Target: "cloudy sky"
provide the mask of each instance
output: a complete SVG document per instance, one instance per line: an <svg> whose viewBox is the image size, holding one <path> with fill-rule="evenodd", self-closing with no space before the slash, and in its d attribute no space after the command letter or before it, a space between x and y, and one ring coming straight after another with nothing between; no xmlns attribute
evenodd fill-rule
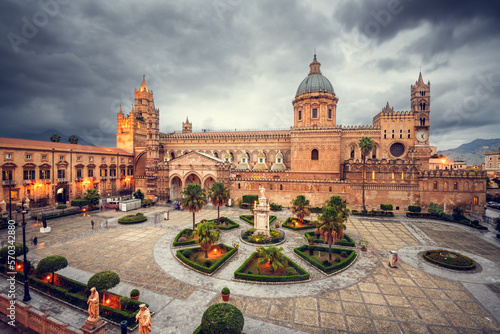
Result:
<svg viewBox="0 0 500 334"><path fill-rule="evenodd" d="M298 86L308 72L315 48L325 76L330 80L339 98L337 123L344 125L368 125L387 101L397 110L410 110L410 86L417 80L420 68L425 82L431 81L431 143L441 149L452 148L475 138L500 138L500 55L500 5L495 1L418 1L400 0L354 1L312 1L296 0L251 1L235 0L182 1L96 1L45 0L27 1L4 0L0 4L0 124L1 136L38 139L39 134L53 129L68 135L73 133L96 145L115 146L116 114L121 103L126 114L131 110L134 88L139 88L144 74L149 87L153 89L156 107L160 109L160 130L164 132L179 131L187 115L195 130L252 129L283 129L292 126L292 101Z"/></svg>

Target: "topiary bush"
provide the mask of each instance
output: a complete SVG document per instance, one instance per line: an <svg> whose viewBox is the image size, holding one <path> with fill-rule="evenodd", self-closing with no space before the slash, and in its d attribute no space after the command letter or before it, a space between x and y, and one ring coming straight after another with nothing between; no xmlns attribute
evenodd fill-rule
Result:
<svg viewBox="0 0 500 334"><path fill-rule="evenodd" d="M115 286L120 283L120 279L118 274L114 272L110 271L104 271L96 274L91 277L88 281L87 285L88 289L95 287L98 292L111 289Z"/></svg>
<svg viewBox="0 0 500 334"><path fill-rule="evenodd" d="M123 224L132 224L139 223L143 222L147 220L147 217L143 215L140 213L133 215L129 215L122 217L119 220L118 218L118 223Z"/></svg>
<svg viewBox="0 0 500 334"><path fill-rule="evenodd" d="M393 205L391 204L380 204L380 206L381 210L386 211L392 211L393 209Z"/></svg>
<svg viewBox="0 0 500 334"><path fill-rule="evenodd" d="M64 204L61 204L57 205L56 209L65 209L68 207Z"/></svg>
<svg viewBox="0 0 500 334"><path fill-rule="evenodd" d="M243 315L240 310L231 304L223 303L219 303L211 306L204 312L201 323L201 329L203 334L218 334L222 333L227 334L241 334L244 326L244 320Z"/></svg>
<svg viewBox="0 0 500 334"><path fill-rule="evenodd" d="M140 291L137 289L133 289L132 291L131 289L130 296L132 297L136 297L140 295Z"/></svg>
<svg viewBox="0 0 500 334"><path fill-rule="evenodd" d="M411 205L409 206L408 207L408 211L417 213L421 212L421 207L417 205Z"/></svg>
<svg viewBox="0 0 500 334"><path fill-rule="evenodd" d="M187 249L182 252L182 253L185 257L189 259L191 257L192 253L193 252L189 249Z"/></svg>
<svg viewBox="0 0 500 334"><path fill-rule="evenodd" d="M242 198L242 202L245 203L250 204L254 204L255 201L258 201L258 195L243 195Z"/></svg>
<svg viewBox="0 0 500 334"><path fill-rule="evenodd" d="M79 208L85 207L89 205L89 202L87 200L83 199L76 199L71 201L71 206L76 206L81 207Z"/></svg>
<svg viewBox="0 0 500 334"><path fill-rule="evenodd" d="M14 244L14 248L12 250L12 246L7 246L3 247L0 251L0 260L3 262L7 261L8 255L15 257L17 257L23 255L23 244L19 243L15 243L17 244ZM29 249L27 245L26 248L26 253L28 253ZM11 250L9 254L9 251L9 247L11 247Z"/></svg>
<svg viewBox="0 0 500 334"><path fill-rule="evenodd" d="M66 258L62 256L56 255L52 255L54 256L49 256L42 259L37 265L36 270L38 274L40 274L51 273L52 279L51 284L54 284L54 274L55 272L64 268L68 266L68 262Z"/></svg>

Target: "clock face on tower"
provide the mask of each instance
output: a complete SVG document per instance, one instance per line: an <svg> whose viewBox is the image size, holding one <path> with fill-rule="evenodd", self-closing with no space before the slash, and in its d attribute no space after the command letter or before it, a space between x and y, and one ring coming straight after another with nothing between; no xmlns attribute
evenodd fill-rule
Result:
<svg viewBox="0 0 500 334"><path fill-rule="evenodd" d="M425 142L427 140L428 136L428 135L427 131L420 131L418 132L416 137L419 142Z"/></svg>

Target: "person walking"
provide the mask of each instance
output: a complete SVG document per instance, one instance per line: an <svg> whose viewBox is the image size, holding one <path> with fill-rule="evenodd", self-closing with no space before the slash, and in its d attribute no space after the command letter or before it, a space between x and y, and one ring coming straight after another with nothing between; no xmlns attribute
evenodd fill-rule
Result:
<svg viewBox="0 0 500 334"><path fill-rule="evenodd" d="M91 226L93 230L94 228L94 222L95 221L91 220Z"/></svg>
<svg viewBox="0 0 500 334"><path fill-rule="evenodd" d="M36 235L33 239L33 245L36 246L37 246L37 239Z"/></svg>

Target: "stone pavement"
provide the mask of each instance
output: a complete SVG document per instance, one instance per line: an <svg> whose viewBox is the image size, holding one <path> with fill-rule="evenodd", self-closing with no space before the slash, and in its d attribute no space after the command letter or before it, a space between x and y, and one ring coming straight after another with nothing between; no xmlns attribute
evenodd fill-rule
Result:
<svg viewBox="0 0 500 334"><path fill-rule="evenodd" d="M176 211L170 212L170 220L156 225L151 221L136 225L119 226L115 220L124 214L113 212L94 212L85 217L68 217L48 221L53 231L48 235L40 235L32 224L27 231L30 238L37 235L42 246L30 250L28 257L35 261L49 255L64 255L71 266L63 270L62 274L85 282L94 273L104 270L113 270L120 274L121 283L112 290L125 295L133 288L140 288L142 301L147 302L155 313L153 320L153 333L191 333L198 325L205 309L211 304L221 301L220 290L223 285L231 288L230 302L238 307L245 315L245 333L453 333L500 333L497 302L487 283L497 284L500 274L498 268L500 243L488 235L466 227L443 223L413 220L398 216L391 219L350 218L346 232L356 240L366 238L374 249L374 254L362 253L350 270L328 278L295 256L292 248L304 242L300 233L287 231L286 254L313 275L311 282L298 284L264 285L235 282L231 278L232 270L241 264L252 250L251 246L240 244L240 252L211 278L184 268L173 256L175 250L170 247L174 236L183 228L192 226L192 213ZM415 261L415 252L430 246L451 248L478 257L480 265L489 270L476 274L479 280L464 279L459 275L447 276L441 273L449 271L432 267L432 271ZM236 209L221 209L221 215L229 216L240 224L240 229L222 232L221 241L229 245L236 241L239 233L250 226L236 217L249 211ZM388 250L400 249L400 267L388 269ZM205 209L196 214L196 220L216 218L217 212L213 209ZM139 210L149 216L165 208L155 207ZM286 210L277 213L278 221L282 221L291 214ZM90 228L90 219L94 219L98 227L93 232ZM53 315L64 322L66 312ZM109 228L99 227L107 219Z"/></svg>

